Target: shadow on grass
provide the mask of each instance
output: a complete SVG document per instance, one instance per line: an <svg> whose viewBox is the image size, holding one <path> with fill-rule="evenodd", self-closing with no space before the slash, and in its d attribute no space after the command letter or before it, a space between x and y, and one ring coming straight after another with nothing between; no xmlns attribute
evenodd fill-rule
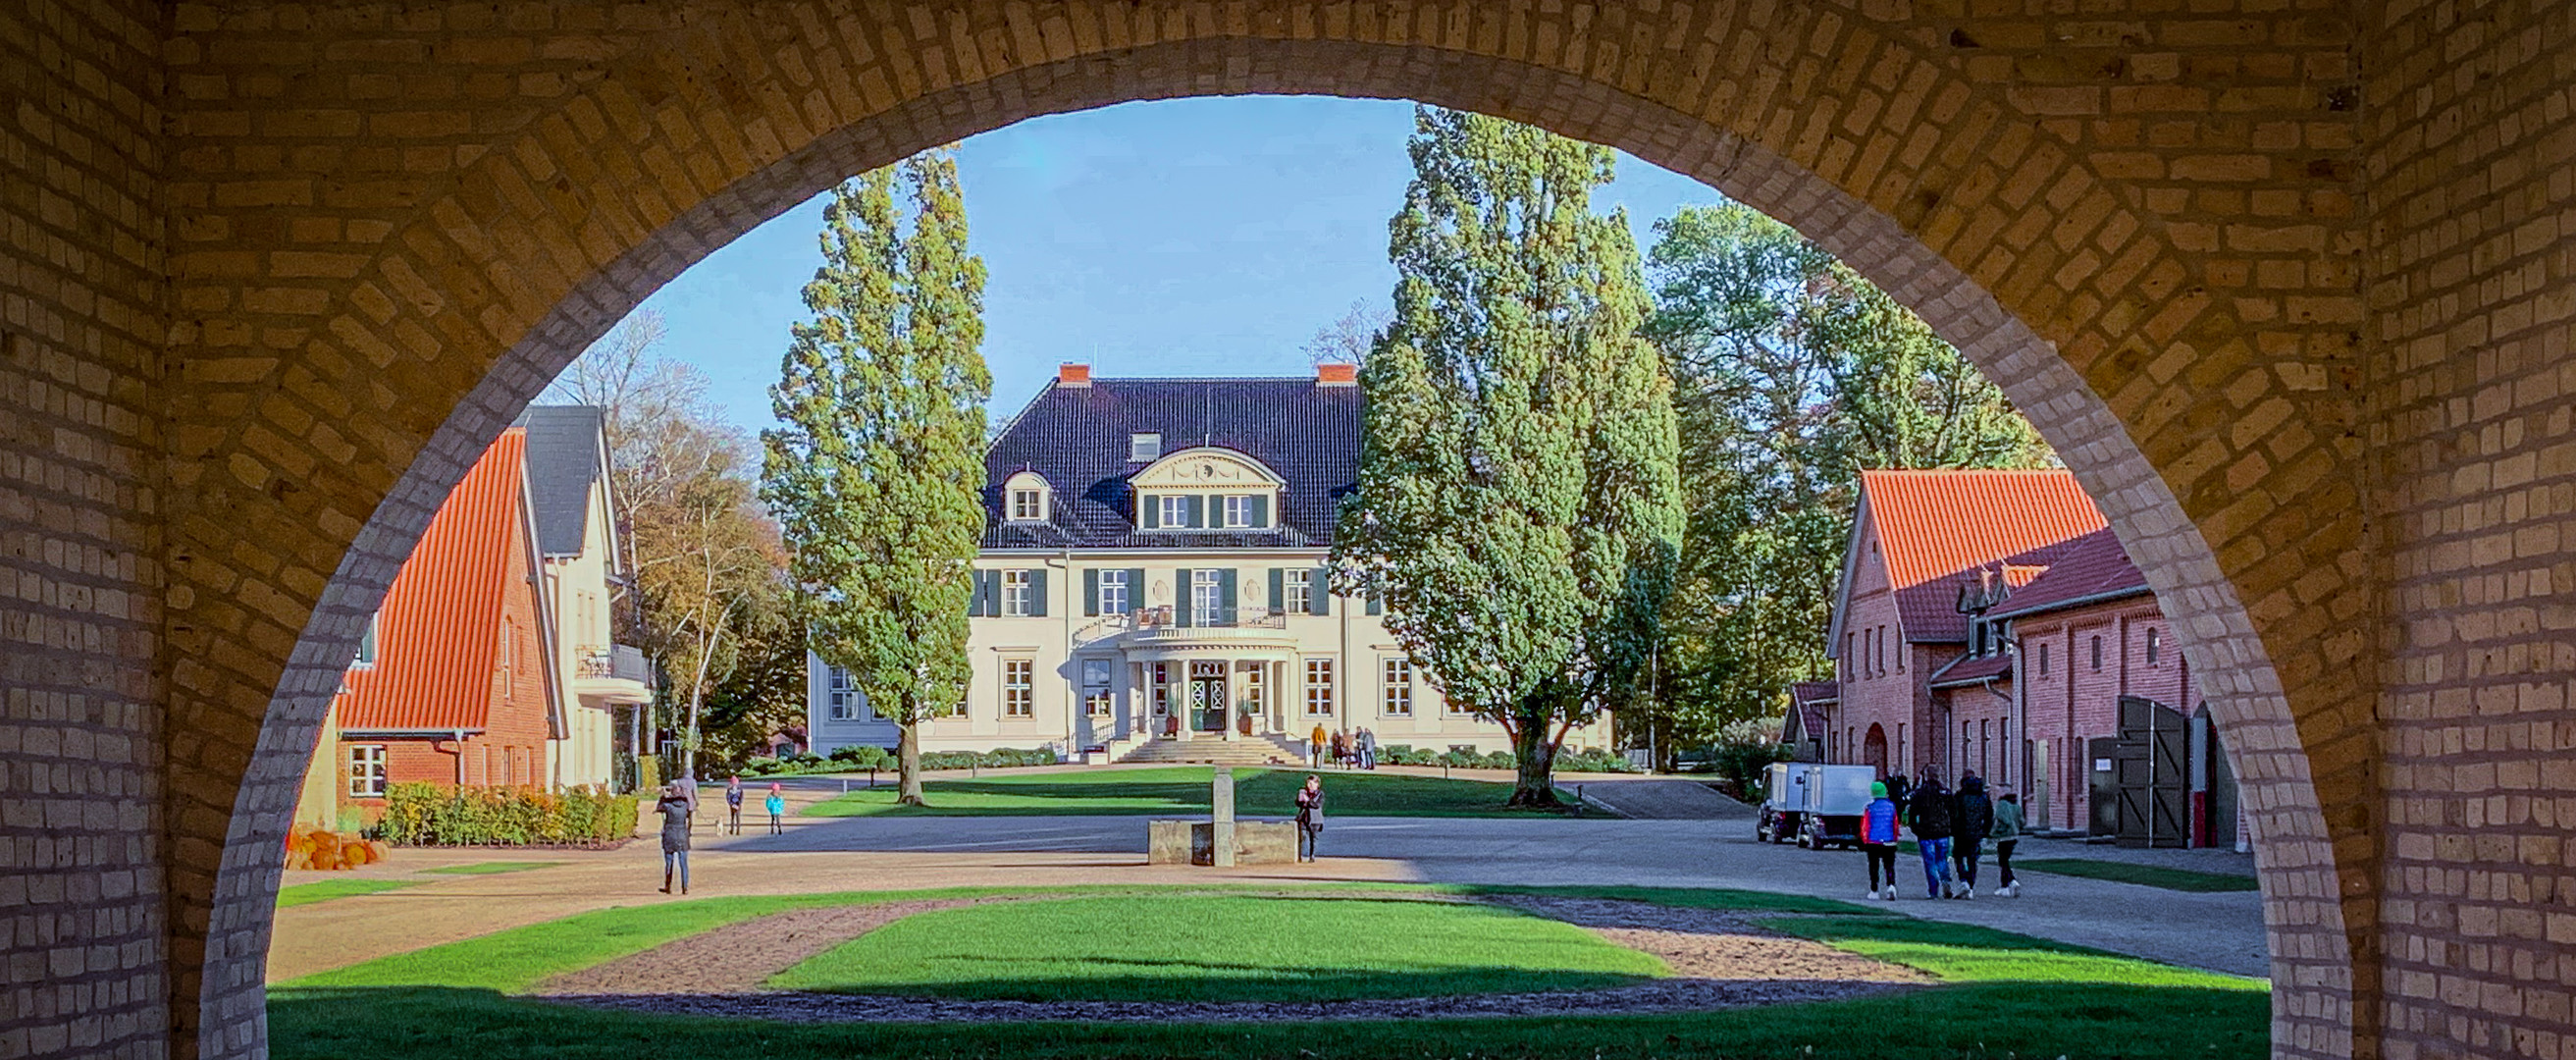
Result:
<svg viewBox="0 0 2576 1060"><path fill-rule="evenodd" d="M1299 1003L1596 990L1654 981L1654 977L1597 971L1484 966L1415 969L1320 966L1294 969L1257 964L1205 960L1084 957L1088 971L1082 976L1013 975L1014 966L1045 967L1064 963L1055 959L1027 959L996 955L947 961L964 972L958 978L806 987L831 993L978 1001L1019 1001L1196 1002L1269 1001Z"/></svg>
<svg viewBox="0 0 2576 1060"><path fill-rule="evenodd" d="M806 816L1041 816L1200 815L1210 812L1212 770L1202 766L1165 769L928 781L924 787L929 806L899 806L892 787L857 790L802 810ZM1504 817L1563 816L1559 811L1509 808L1503 805L1510 788L1497 783L1399 775L1326 771L1324 775L1329 808L1334 814L1366 816ZM1244 816L1293 817L1295 791L1303 784L1304 770L1237 770L1237 805Z"/></svg>
<svg viewBox="0 0 2576 1060"><path fill-rule="evenodd" d="M1467 1056L1545 1060L1660 1058L1939 1060L1962 1057L2071 1057L2107 1060L2255 1060L2268 1053L2268 997L2259 991L2072 984L1994 983L1940 988L1864 1000L1660 1016L1233 1024L1010 1023L789 1023L644 1015L511 999L489 991L436 987L275 989L270 1000L271 1055L279 1060L487 1060L496 1055L554 1060L624 1060L662 1056L709 1060L795 1060L868 1055L1039 1060L1097 1057L1239 1058L1258 1057L1388 1060Z"/></svg>

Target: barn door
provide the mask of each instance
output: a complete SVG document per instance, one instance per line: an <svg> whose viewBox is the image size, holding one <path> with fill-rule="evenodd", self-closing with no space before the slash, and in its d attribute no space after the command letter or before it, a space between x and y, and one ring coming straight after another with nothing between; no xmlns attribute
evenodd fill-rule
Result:
<svg viewBox="0 0 2576 1060"><path fill-rule="evenodd" d="M2121 846L2183 847L2189 844L2188 730L2185 716L2170 707L2141 697L2123 696L2118 702L2119 734L2113 750L2118 806L2117 840Z"/></svg>

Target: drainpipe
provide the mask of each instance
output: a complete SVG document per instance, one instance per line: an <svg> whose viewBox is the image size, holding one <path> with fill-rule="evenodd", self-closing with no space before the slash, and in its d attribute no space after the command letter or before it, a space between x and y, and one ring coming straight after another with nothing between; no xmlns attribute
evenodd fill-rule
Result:
<svg viewBox="0 0 2576 1060"><path fill-rule="evenodd" d="M1060 625L1064 647L1064 665L1075 670L1066 686L1072 690L1065 714L1064 753L1071 758L1078 758L1082 742L1076 738L1077 727L1084 721L1079 665L1073 654L1076 615L1070 605L1078 598L1078 592L1072 584L1071 552L1069 547L1060 550L1058 557L1045 561L1049 567L1062 573L1063 578L1050 578L1051 582L1063 581L1068 605L1059 609L1061 613Z"/></svg>

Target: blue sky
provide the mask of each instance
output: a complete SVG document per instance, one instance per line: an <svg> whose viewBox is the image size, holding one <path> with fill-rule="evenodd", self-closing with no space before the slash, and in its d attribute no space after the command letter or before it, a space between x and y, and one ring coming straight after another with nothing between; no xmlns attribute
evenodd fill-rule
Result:
<svg viewBox="0 0 2576 1060"><path fill-rule="evenodd" d="M1087 362L1102 376L1303 374L1311 369L1303 345L1361 300L1385 308L1395 276L1386 259L1386 227L1411 173L1404 149L1413 116L1410 103L1313 97L1233 97L1137 103L1031 120L965 141L959 162L974 249L988 265L985 355L994 373L996 417L1016 412L1066 361ZM775 378L791 324L804 316L798 292L819 265L820 199L801 204L707 257L647 300L668 327L662 354L702 367L732 422L750 431L770 423L766 388ZM1596 207L1626 206L1645 249L1653 221L1682 206L1720 201L1708 187L1622 155L1616 183L1596 196Z"/></svg>

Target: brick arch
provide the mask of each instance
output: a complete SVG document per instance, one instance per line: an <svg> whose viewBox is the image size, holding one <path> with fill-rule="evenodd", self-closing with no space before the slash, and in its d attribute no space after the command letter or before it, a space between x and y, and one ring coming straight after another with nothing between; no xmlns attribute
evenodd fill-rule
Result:
<svg viewBox="0 0 2576 1060"><path fill-rule="evenodd" d="M576 87L536 104L473 110L473 146L431 177L348 191L344 232L368 225L376 248L343 262L283 249L293 232L263 232L266 270L309 266L330 275L303 292L228 277L216 256L179 260L180 292L231 290L222 307L180 327L200 407L174 410L170 625L172 725L194 734L170 756L173 842L221 852L171 871L178 1017L204 1055L252 1055L264 1045L260 982L281 835L305 754L356 633L449 485L555 370L644 296L711 249L851 173L1022 118L1138 99L1267 91L1412 98L1505 115L1626 150L1706 182L1805 231L1915 309L1995 377L2066 457L2141 563L2213 691L2255 822L2275 963L2275 1044L2285 1054L2350 1055L2356 942L2367 918L2369 817L2330 831L2324 811L2368 796L2367 756L2341 755L2331 778L2312 773L2310 748L2352 739L2351 686L2320 681L2294 710L2263 634L2274 631L2312 680L2327 672L2293 611L2350 594L2332 565L2300 567L2247 544L2343 529L2259 472L2261 506L2239 496L2248 461L2318 460L2325 441L2283 447L2277 429L2222 440L2227 423L2270 406L2223 396L2272 374L2215 295L2224 289L2146 205L2158 192L2067 145L2026 102L1984 86L1919 38L1819 7L1754 20L1645 14L1615 4L1577 40L1462 9L1379 25L1335 24L1335 7L1176 5L1157 13L1073 3L1063 25L1002 20L969 33L834 22L820 9L789 3L755 20L718 14L628 34L578 34L599 55ZM271 356L224 355L219 329L277 336ZM834 72L884 48L879 80Z"/></svg>

